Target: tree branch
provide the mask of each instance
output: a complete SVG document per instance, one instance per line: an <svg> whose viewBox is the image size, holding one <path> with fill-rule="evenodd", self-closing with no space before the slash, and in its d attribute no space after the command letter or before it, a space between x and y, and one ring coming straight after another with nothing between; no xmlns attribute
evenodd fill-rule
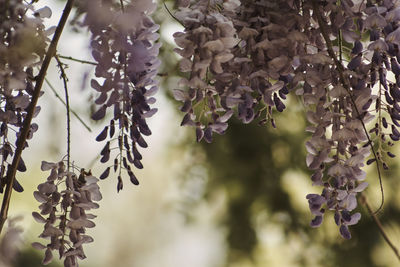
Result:
<svg viewBox="0 0 400 267"><path fill-rule="evenodd" d="M29 131L34 112L48 68L52 58L56 53L56 48L73 5L74 0L69 0L66 4L62 15L56 29L55 33L48 49L36 80L34 91L32 97L31 102L27 109L27 113L22 126L19 137L17 139L15 152L11 166L7 169L6 184L7 184L3 198L0 214L0 233L6 221L14 182L17 169L21 156Z"/></svg>
<svg viewBox="0 0 400 267"><path fill-rule="evenodd" d="M400 255L398 250L390 240L382 225L382 224L377 216L372 210L364 194L361 194L361 201L362 203L366 208L368 212L373 219L377 226L382 236L391 249L392 249L396 256L399 261L400 261Z"/></svg>

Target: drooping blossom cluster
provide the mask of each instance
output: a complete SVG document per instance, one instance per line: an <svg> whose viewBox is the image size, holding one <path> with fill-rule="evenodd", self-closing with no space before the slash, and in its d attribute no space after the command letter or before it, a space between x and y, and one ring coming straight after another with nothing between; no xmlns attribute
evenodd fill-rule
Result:
<svg viewBox="0 0 400 267"><path fill-rule="evenodd" d="M318 6L319 10L315 12L316 4L309 4L309 10L313 9L313 17L320 25L312 27L312 31L320 31L325 36L323 42L311 43L332 58L333 62L329 64L315 64L307 66L317 72L319 80L313 84L304 83L302 92L306 105L312 104L315 108L307 112L307 119L313 125L307 129L312 133L312 137L307 143L307 166L313 171L312 180L314 185L320 185L324 187L321 195L311 194L307 196L312 213L316 216L310 224L315 227L320 225L326 208L335 211L335 221L340 228L341 235L348 240L351 236L347 226L355 223L361 218L359 213L349 214L357 205L356 194L362 192L368 185L363 181L367 176L362 169L368 156L373 155L367 162L369 164L376 160L386 169L385 154L393 158L393 153L384 150L398 140L399 111L398 98L400 92L398 88L398 42L395 37L400 13L395 0L374 4L370 2L341 1L340 4L335 2L325 6ZM340 45L350 44L349 61L345 67L341 61L344 56ZM326 47L326 37L337 41L338 46ZM367 130L366 124L376 117L377 122L372 129ZM396 81L391 81L387 78L390 71L394 74ZM365 41L362 38L363 34L369 34L369 40ZM378 150L374 151L373 144L378 144ZM335 49L339 51L333 58L332 54ZM375 137L369 135L375 132ZM386 148L382 147L386 142Z"/></svg>
<svg viewBox="0 0 400 267"><path fill-rule="evenodd" d="M176 44L182 48L176 51L183 57L180 63L182 72L189 72L189 79L182 79L182 84L190 89L186 91L175 89L175 98L183 102L182 111L186 113L181 125L195 125L198 142L204 134L206 142L211 142L211 132L224 133L228 126L227 122L237 108L237 117L244 123L249 123L258 117L262 117L260 123L265 124L269 119L274 126L274 121L272 117L273 108L281 112L286 108L283 102L289 92L289 84L294 67L291 63L296 55L303 50L302 43L306 38L299 29L300 16L294 12L285 12L291 8L286 2L240 1L196 1L191 5L187 2L183 4L176 16L185 25L185 31L175 33ZM284 12L286 16L277 16L277 11ZM215 23L214 17L220 18L221 22Z"/></svg>
<svg viewBox="0 0 400 267"><path fill-rule="evenodd" d="M184 32L175 33L174 37L179 48L177 52L182 56L180 67L183 72L188 72L188 76L181 81L185 89L174 91L175 98L183 102L181 110L186 113L181 124L196 127L197 140L211 141L212 132L223 133L228 127L227 120L235 113L245 124L265 113L261 123L271 120L273 127L272 110L284 111L284 100L291 90L302 97L307 110L306 116L311 125L306 129L312 135L305 145L308 153L306 165L313 172L311 179L314 185L323 187L322 193L306 195L312 212L315 216L311 223L314 228L320 225L327 210L332 210L342 236L347 239L351 237L348 226L357 223L360 218L360 213L351 213L357 206L356 196L366 188L364 165L377 161L377 167L386 169L385 156L394 157L393 153L387 150L396 141L400 139L399 77L400 73L400 30L398 26L400 19L399 1L320 1L316 0L310 1L181 1L181 6L176 16L185 27ZM375 127L368 128L366 124L376 119ZM389 73L393 74L395 80L389 80Z"/></svg>
<svg viewBox="0 0 400 267"><path fill-rule="evenodd" d="M14 152L14 148L13 141L15 137L9 135L10 130L16 132L18 137L19 131L23 124L27 109L31 101L34 85L34 67L39 66L44 56L48 40L47 35L51 33L51 30L46 31L42 20L51 16L51 10L47 7L37 10L30 4L28 4L21 0L0 0L0 139L0 192L2 192L6 182L5 177L9 164ZM30 132L27 139L32 139L33 133L37 131L38 127L37 123L32 123L30 127ZM22 187L16 179L12 188L18 191L23 191ZM18 167L18 171L24 172L26 168L22 158ZM36 107L35 116L40 112L40 106ZM25 147L29 145L26 142Z"/></svg>
<svg viewBox="0 0 400 267"><path fill-rule="evenodd" d="M189 88L188 92L178 89L174 90L174 95L176 99L182 101L183 105L180 110L186 113L181 124L182 125L188 125L196 127L197 140L200 141L203 137L208 142L212 142L212 133L215 132L222 134L226 129L228 125L226 121L232 116L233 112L231 108L238 103L231 104L230 97L225 102L224 108L218 106L218 102L220 96L213 77L215 75L226 75L223 64L233 59L232 48L237 45L236 31L231 20L213 7L209 6L208 1L198 1L189 7L183 7L176 13L176 17L182 22L185 27L185 32L178 32L174 34L175 40L179 48L175 51L183 57L180 63L180 70L183 72L190 72L190 77L182 79L181 83ZM232 13L237 6L236 1L231 1L224 4ZM201 105L197 108L198 114L195 111L197 105Z"/></svg>
<svg viewBox="0 0 400 267"><path fill-rule="evenodd" d="M44 224L44 229L39 237L51 240L47 245L37 242L32 243L34 248L45 250L45 256L43 260L43 264L47 264L53 260L53 250L58 251L60 259L64 259L64 266L72 267L78 266L78 259L82 259L86 258L82 246L87 243L93 242L93 238L86 234L86 229L95 227L95 223L92 221L96 216L87 212L93 209L97 209L99 206L96 202L101 200L102 196L97 185L98 179L93 176L90 171L81 170L78 174L67 169L63 161L56 163L52 163L43 161L41 167L42 171L50 171L50 174L45 182L37 186L38 190L34 192L34 196L37 201L41 203L39 207L40 212L33 212L32 215L37 222Z"/></svg>
<svg viewBox="0 0 400 267"><path fill-rule="evenodd" d="M95 101L99 108L92 116L95 121L105 118L107 111L112 114L110 122L96 138L98 142L109 139L101 152L101 163L109 162L114 145L118 148L111 167L106 168L99 179L106 179L109 175L112 167L118 174L117 191L123 189L122 169L128 174L132 183L136 185L139 183L134 174L130 164L139 169L144 168L141 162L142 157L138 147L147 148L147 144L143 137L151 135L146 119L156 113L157 109L149 106L157 101L153 96L158 89L157 83L154 79L160 62L157 57L160 44L155 43L158 37L157 31L159 27L149 16L154 10L157 5L151 1L143 0L133 0L121 6L117 7L110 1L89 0L86 4L86 15L83 23L91 30L91 42L92 54L97 63L95 74L99 79L92 79L91 85L99 94ZM118 142L112 141L115 135Z"/></svg>

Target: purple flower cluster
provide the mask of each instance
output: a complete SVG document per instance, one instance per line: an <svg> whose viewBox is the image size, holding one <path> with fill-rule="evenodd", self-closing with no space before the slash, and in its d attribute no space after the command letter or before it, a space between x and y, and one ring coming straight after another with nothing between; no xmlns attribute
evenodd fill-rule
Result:
<svg viewBox="0 0 400 267"><path fill-rule="evenodd" d="M370 61L366 62L360 62L356 68L356 72L363 72L363 74L371 78L367 81L372 88L376 83L379 87L379 90L375 97L375 110L385 110L388 116L386 117L379 114L378 121L369 133L374 133L381 142L386 143L388 147L392 146L394 141L400 140L400 88L400 68L399 64L400 60L400 30L399 26L400 16L400 9L391 1L384 1L383 5L373 5L366 7L364 11L367 16L363 21L364 27L364 31L369 31L370 35L370 41L367 45L367 50L359 54ZM383 162L383 167L387 169L387 165L384 161L385 154L391 157L396 156L389 151L381 150L378 154L378 160ZM395 80L388 80L389 73L392 74Z"/></svg>
<svg viewBox="0 0 400 267"><path fill-rule="evenodd" d="M94 74L99 78L91 81L92 88L100 93L94 102L101 107L91 116L95 121L105 118L107 110L113 112L111 121L95 139L99 142L116 135L118 142L117 146L119 153L115 155L113 166L114 172L118 172L118 179L117 190L124 188L120 171L125 170L129 176L132 183L136 185L139 183L131 168L131 163L138 169L144 168L141 162L142 156L137 147L147 148L147 144L143 137L151 135L151 131L148 126L146 120L156 113L157 109L149 107L157 100L152 96L158 91L158 85L155 79L160 62L157 58L160 45L155 43L159 36L156 32L159 27L149 16L156 6L152 1L135 0L117 9L108 1L91 0L86 2L86 15L84 23L92 33L91 40L92 55L98 63ZM113 143L108 140L101 153L101 163L109 162ZM104 179L109 176L111 167L107 167L99 179Z"/></svg>
<svg viewBox="0 0 400 267"><path fill-rule="evenodd" d="M198 142L204 137L207 142L211 142L212 132L223 134L228 126L227 122L236 110L237 116L243 123L248 123L261 116L260 124L270 121L275 126L272 114L274 106L281 113L285 108L284 100L289 92L289 86L294 68L292 63L296 55L305 49L302 42L307 38L298 29L299 16L286 1L244 1L233 0L229 1L196 1L191 6L187 0L175 15L185 27L185 31L174 34L178 47L177 52L183 57L180 63L181 71L189 73L189 78L183 79L181 84L189 90L174 90L175 99L184 102L180 110L186 113L181 125L195 126ZM285 16L276 16L276 12L284 12Z"/></svg>
<svg viewBox="0 0 400 267"><path fill-rule="evenodd" d="M185 27L185 32L178 32L174 34L175 41L180 48L174 50L183 57L180 62L180 71L189 73L189 77L182 79L180 83L190 89L186 91L182 90L174 90L174 97L178 100L183 102L183 106L179 109L186 114L182 121L181 125L196 126L197 141L203 139L207 142L212 142L212 133L215 132L220 134L224 133L228 126L227 122L233 113L232 107L239 103L234 100L220 99L222 92L218 92L215 75L223 76L227 74L224 64L233 59L232 48L237 45L238 41L236 30L231 20L226 16L225 11L233 12L237 7L236 1L227 1L224 5L224 12L220 12L208 5L209 1L198 1L189 7L189 3L182 3L180 10L176 13L176 17L182 22ZM225 104L222 108L218 102L225 100Z"/></svg>
<svg viewBox="0 0 400 267"><path fill-rule="evenodd" d="M311 211L315 216L311 223L313 227L321 225L325 210L332 210L341 235L345 238L351 238L348 226L356 223L361 218L359 213L350 214L357 206L356 196L367 187L366 174L362 169L365 163L370 164L375 161L386 169L385 156L395 157L389 149L400 137L400 27L400 8L392 1L301 1L204 1L181 1L180 8L176 15L186 30L174 34L178 47L177 51L182 57L180 64L181 70L190 74L180 82L187 89L174 91L175 98L184 103L180 110L186 113L181 125L195 126L198 142L203 138L211 143L213 131L222 134L228 127L227 122L234 112L243 123L248 123L262 115L261 124L270 120L275 127L272 115L274 109L281 112L285 109L284 101L291 90L302 96L307 112L306 116L311 125L306 130L312 134L306 145L308 154L306 162L309 169L313 171L311 178L313 185L324 187L321 195L311 194L307 196ZM367 129L367 123L376 119L375 127ZM396 78L392 81L387 77L390 72ZM361 38L366 35L371 37L366 41ZM378 151L372 148L378 143Z"/></svg>
<svg viewBox="0 0 400 267"><path fill-rule="evenodd" d="M10 157L14 152L12 141L8 135L9 130L16 132L18 137L19 131L22 126L29 104L30 104L34 86L34 78L33 67L39 66L44 56L48 40L46 36L51 33L51 29L46 31L42 19L51 17L51 10L47 7L37 10L30 4L26 4L23 0L14 0L10 1L0 0L0 139L0 192L3 192L8 165ZM32 123L28 139L32 138L33 133L37 131L39 125ZM15 180L13 188L18 191L23 191L22 186ZM21 158L18 171L26 171L26 166ZM35 116L39 113L41 107L37 106ZM25 147L29 146L26 142Z"/></svg>
<svg viewBox="0 0 400 267"><path fill-rule="evenodd" d="M86 172L83 168L78 175L65 169L64 162L52 163L43 161L41 167L42 171L50 171L47 181L39 185L34 193L34 197L40 204L40 213L36 212L31 213L36 221L44 224L44 230L39 237L51 240L46 246L36 241L31 245L38 249L45 249L45 256L43 260L43 264L48 264L53 258L53 250L58 251L59 257L64 259L64 266L74 267L79 265L77 260L86 258L82 245L88 243L93 242L93 238L86 234L86 228L92 228L96 225L92 221L96 216L87 212L100 206L96 202L101 200L102 196L97 185L98 179L91 175L91 172Z"/></svg>
<svg viewBox="0 0 400 267"><path fill-rule="evenodd" d="M293 11L288 1L241 1L241 5L236 11L233 18L234 25L240 41L233 49L234 59L226 64L231 77L222 83L218 83L218 91L224 91L223 99L236 99L237 103L238 118L244 123L248 123L257 117L261 118L260 123L265 124L268 120L275 127L273 116L273 107L280 113L286 108L284 102L289 91L289 83L292 78L289 74L293 73L294 67L292 63L295 56L304 49L302 42L305 38L299 31L299 15ZM282 12L286 16L276 16L276 12Z"/></svg>
<svg viewBox="0 0 400 267"><path fill-rule="evenodd" d="M311 223L313 227L320 226L325 209L334 210L336 223L340 228L340 234L347 239L351 237L348 226L356 223L361 218L359 213L349 214L357 205L356 196L369 185L363 181L366 175L362 168L368 156L374 154L367 162L368 165L377 160L386 169L385 154L391 157L396 156L387 150L399 137L399 81L399 53L398 26L400 18L400 9L391 1L374 4L370 2L343 1L339 3L333 1L324 6L319 6L320 19L313 9L314 19L323 21L322 25L314 25L309 31L309 36L319 31L341 45L345 42L352 44L354 48L346 54L350 56L347 66L337 62L342 59L342 48L338 46L327 47L326 40L318 40L317 36L310 44L315 46L333 61L327 64L309 64L308 68L318 74L318 79L313 79L313 83L306 80L301 93L308 108L307 119L314 126L308 127L313 137L305 144L308 152L307 165L315 173L311 176L314 185L319 185L324 187L321 195L311 194L307 196L311 211L315 216ZM367 132L366 124L376 117L377 123ZM389 72L393 73L396 80L391 82L387 77ZM339 51L333 59L329 49ZM378 144L378 151L371 151L372 144ZM361 40L364 34L368 34L370 38L366 41ZM369 134L376 134L373 139ZM310 4L309 9L316 8Z"/></svg>

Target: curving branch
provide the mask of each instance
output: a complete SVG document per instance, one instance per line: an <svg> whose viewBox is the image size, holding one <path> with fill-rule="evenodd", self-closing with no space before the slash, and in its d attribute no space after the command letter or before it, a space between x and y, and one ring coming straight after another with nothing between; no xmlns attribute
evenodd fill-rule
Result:
<svg viewBox="0 0 400 267"><path fill-rule="evenodd" d="M2 203L0 214L0 234L7 218L8 211L12 192L13 184L14 183L17 169L26 140L28 135L34 112L45 78L51 60L56 54L57 45L69 15L73 6L74 0L68 0L66 4L59 22L49 47L47 51L39 73L35 80L36 80L35 86L30 105L27 110L27 113L22 126L18 139L17 137L15 154L14 155L11 166L8 168L6 178L6 187Z"/></svg>
<svg viewBox="0 0 400 267"><path fill-rule="evenodd" d="M400 261L400 255L398 250L394 245L389 238L389 237L385 231L381 222L377 216L372 210L372 209L369 204L366 197L365 198L364 194L361 194L361 202L366 208L368 212L376 224L382 236L386 242L393 251L399 261Z"/></svg>

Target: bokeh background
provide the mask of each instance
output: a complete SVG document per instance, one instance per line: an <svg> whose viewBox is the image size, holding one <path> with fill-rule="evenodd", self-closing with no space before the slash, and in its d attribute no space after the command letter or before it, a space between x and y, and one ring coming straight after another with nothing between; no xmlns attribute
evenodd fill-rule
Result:
<svg viewBox="0 0 400 267"><path fill-rule="evenodd" d="M309 228L311 217L305 197L308 193L319 193L320 188L313 188L305 164L306 121L300 98L289 97L284 114L275 114L277 129L267 126L260 126L255 122L246 126L234 120L224 136L216 136L212 144L196 143L194 131L179 126L182 115L178 112L179 105L171 97L171 89L177 89L180 74L176 65L179 58L172 51L174 47L172 34L182 29L161 3L153 18L162 25L160 31L162 41L161 58L163 62L160 79L161 87L156 105L160 111L149 121L153 134L148 140L149 148L143 151L145 169L136 172L141 185L134 186L127 182L121 192L117 194L116 179L112 177L100 182L103 198L95 218L96 227L87 231L96 241L84 247L87 257L79 266L191 267L316 266L398 266L399 262L380 235L378 229L362 205L357 209L363 214L359 224L351 228L353 238L348 241L341 238L332 217L327 215L322 226L316 229ZM41 127L23 156L29 171L18 179L26 190L22 193L13 193L10 212L16 226L0 244L0 255L8 255L12 260L8 266L39 266L44 252L30 248L31 242L40 241L37 237L41 232L41 225L33 220L31 213L39 208L32 194L37 185L46 179L47 173L40 172L40 161L59 161L66 154L66 123L65 108L47 84L39 103L43 109L36 121ZM97 156L103 145L94 140L103 127L89 120L93 108L88 102L92 96L88 87L94 66L63 60L68 66L67 70L72 108L91 129L91 133L74 116L72 120L72 158L77 166L91 169L99 177L104 167L98 164ZM399 159L389 162L390 170L384 172L385 206L379 217L394 244L400 248L400 228ZM88 45L89 36L87 30L69 26L63 35L59 45L58 54L91 61ZM380 201L380 190L377 176L373 167L367 168L369 185L366 194L372 206L378 208ZM49 26L56 25L65 1L42 1L41 4L52 7L53 15L48 22ZM58 94L63 95L62 82L54 62L47 78ZM166 1L167 6L174 12L174 1ZM56 259L50 266L62 266Z"/></svg>

